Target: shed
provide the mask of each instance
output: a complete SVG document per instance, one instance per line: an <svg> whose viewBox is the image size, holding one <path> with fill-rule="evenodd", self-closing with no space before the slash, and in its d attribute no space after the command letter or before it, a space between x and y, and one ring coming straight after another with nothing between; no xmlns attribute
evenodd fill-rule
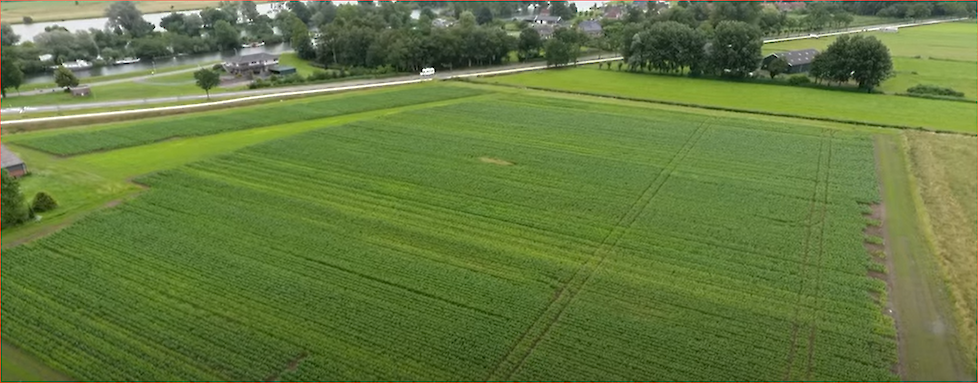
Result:
<svg viewBox="0 0 978 383"><path fill-rule="evenodd" d="M27 168L25 163L16 155L12 152L8 150L6 146L0 144L0 166L9 173L12 177L21 177L27 173Z"/></svg>
<svg viewBox="0 0 978 383"><path fill-rule="evenodd" d="M289 66L275 65L268 70L273 74L281 76L286 75L296 74L296 68Z"/></svg>
<svg viewBox="0 0 978 383"><path fill-rule="evenodd" d="M91 91L89 87L87 86L80 86L71 88L70 89L71 94L76 97L86 97L91 95Z"/></svg>
<svg viewBox="0 0 978 383"><path fill-rule="evenodd" d="M766 70L768 65L777 58L782 58L788 63L788 69L784 73L791 74L808 72L814 59L819 53L817 49L806 49L804 50L791 51L774 53L767 56L762 60L761 68Z"/></svg>
<svg viewBox="0 0 978 383"><path fill-rule="evenodd" d="M549 39L553 36L555 32L555 27L548 25L537 24L532 26L531 28L537 31L540 37L545 40Z"/></svg>

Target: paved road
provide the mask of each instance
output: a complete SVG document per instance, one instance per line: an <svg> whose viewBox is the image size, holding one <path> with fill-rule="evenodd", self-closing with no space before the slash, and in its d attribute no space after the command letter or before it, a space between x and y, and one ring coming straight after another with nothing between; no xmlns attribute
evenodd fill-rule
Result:
<svg viewBox="0 0 978 383"><path fill-rule="evenodd" d="M273 94L335 89L356 89L357 86L372 87L405 83L418 79L418 75L407 75L385 79L373 79L288 87L268 88L262 89L230 92L211 95L211 99L226 99ZM52 105L21 108L0 109L0 114L15 113L37 113L102 108L107 108L180 102L206 99L206 95L190 95L184 96L112 101L59 105ZM527 68L544 69L539 63L526 63L502 66L490 69L482 68L439 72L434 78L439 79L448 79L454 77L468 77L515 69L523 69ZM847 30L819 34L818 37L831 36L880 30L887 27L910 27L962 20L964 19L950 19L946 20L935 20L912 23L891 24L851 28ZM767 39L763 43L772 43L813 38L813 34L793 37ZM585 58L580 58L581 62L594 60L609 61L621 58L617 56L592 56ZM137 81L147 79L154 76L139 77L102 82L97 84L103 84ZM191 72L198 69L194 68L166 73L169 74Z"/></svg>

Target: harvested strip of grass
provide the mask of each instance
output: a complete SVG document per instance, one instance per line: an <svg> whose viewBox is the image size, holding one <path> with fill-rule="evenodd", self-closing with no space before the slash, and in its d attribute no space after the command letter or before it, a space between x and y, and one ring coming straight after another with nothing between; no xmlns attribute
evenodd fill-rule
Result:
<svg viewBox="0 0 978 383"><path fill-rule="evenodd" d="M68 133L20 140L21 145L57 155L72 155L141 145L177 137L199 136L228 131L241 130L355 113L478 95L487 92L478 89L444 86L436 86L417 89L408 89L374 94L356 95L344 98L297 104L274 108L258 108L251 110L240 110L212 116L193 116L134 124L120 128Z"/></svg>
<svg viewBox="0 0 978 383"><path fill-rule="evenodd" d="M925 210L927 226L934 244L934 250L955 305L954 310L964 348L969 350L971 363L975 362L976 336L976 306L978 269L978 251L974 245L978 240L978 185L974 176L978 170L975 159L978 155L978 143L974 137L965 137L912 132L907 134L911 166Z"/></svg>

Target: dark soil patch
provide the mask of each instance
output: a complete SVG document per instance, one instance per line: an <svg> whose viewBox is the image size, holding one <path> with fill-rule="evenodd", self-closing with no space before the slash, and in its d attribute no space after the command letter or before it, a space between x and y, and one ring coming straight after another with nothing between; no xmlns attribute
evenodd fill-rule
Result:
<svg viewBox="0 0 978 383"><path fill-rule="evenodd" d="M269 382L276 382L280 381L281 377L285 374L289 372L293 372L297 370L299 366L308 356L307 352L303 352L293 359L286 365L285 369L270 376L262 381Z"/></svg>

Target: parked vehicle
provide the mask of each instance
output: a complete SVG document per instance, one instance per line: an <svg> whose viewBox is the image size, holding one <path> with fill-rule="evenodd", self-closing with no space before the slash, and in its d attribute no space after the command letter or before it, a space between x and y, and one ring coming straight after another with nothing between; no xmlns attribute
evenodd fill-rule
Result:
<svg viewBox="0 0 978 383"><path fill-rule="evenodd" d="M425 77L429 77L434 75L435 73L435 69L430 67L428 68L424 68L420 74L421 76Z"/></svg>

